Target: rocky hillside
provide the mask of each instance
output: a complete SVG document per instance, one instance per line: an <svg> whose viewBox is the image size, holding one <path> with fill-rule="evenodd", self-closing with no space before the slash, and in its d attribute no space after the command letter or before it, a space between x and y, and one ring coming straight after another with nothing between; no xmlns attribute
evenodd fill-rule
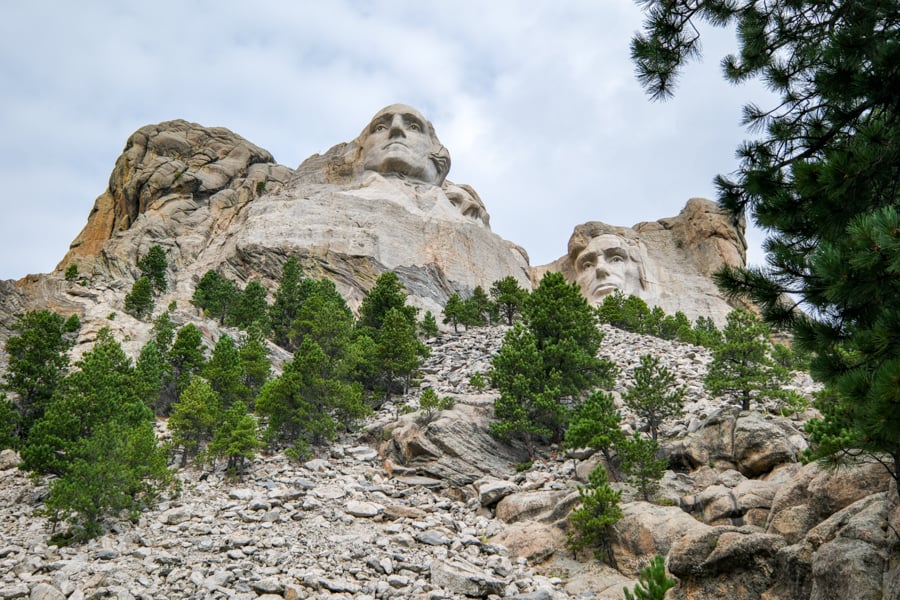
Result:
<svg viewBox="0 0 900 600"><path fill-rule="evenodd" d="M651 351L676 372L688 391L685 416L663 427L669 465L657 504L642 502L622 482L624 518L614 527L613 548L616 570L585 555L576 558L564 549L566 519L578 499L577 487L598 459L583 452L568 455L547 447L529 469L517 473L521 450L499 445L486 434L493 393L470 387L470 374L485 370L502 339L502 327L435 338L421 382L456 398L456 406L429 422L417 413L402 415L401 402L415 403L416 393L382 408L359 433L347 434L325 454L301 464L279 455L258 457L243 482L195 466L179 471L183 491L132 522L111 522L109 533L83 546L59 548L47 545L52 526L39 512L48 488L17 471L13 453L0 454L0 599L167 598L293 599L298 598L423 598L618 599L650 557L661 553L678 584L668 597L682 599L742 598L766 600L900 597L897 545L900 522L896 492L880 465L861 465L837 473L796 462L805 444L801 414L789 419L774 415L774 406L745 413L705 396L700 382L710 356L703 348L607 329L602 353L620 365L619 391L623 390L640 355ZM812 391L809 380L799 375L793 383L804 393ZM626 414L627 428L636 421Z"/></svg>

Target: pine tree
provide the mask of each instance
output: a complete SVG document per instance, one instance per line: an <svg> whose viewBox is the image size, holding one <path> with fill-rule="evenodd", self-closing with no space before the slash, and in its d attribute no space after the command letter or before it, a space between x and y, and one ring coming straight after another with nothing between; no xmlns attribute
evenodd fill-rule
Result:
<svg viewBox="0 0 900 600"><path fill-rule="evenodd" d="M710 348L714 348L722 343L722 333L717 327L714 321L709 317L702 316L697 318L692 329L690 343Z"/></svg>
<svg viewBox="0 0 900 600"><path fill-rule="evenodd" d="M157 412L161 414L168 414L169 405L177 399L188 385L193 377L200 373L206 362L200 330L191 322L179 328L167 356L170 378L165 385L165 390L160 402Z"/></svg>
<svg viewBox="0 0 900 600"><path fill-rule="evenodd" d="M517 438L524 440L530 457L534 458L536 440L552 438L554 432L562 429L566 414L565 408L559 401L561 394L560 374L556 371L546 371L534 334L518 322L505 336L503 344L492 360L491 381L501 394L494 402L494 420L490 425L492 433L502 440Z"/></svg>
<svg viewBox="0 0 900 600"><path fill-rule="evenodd" d="M42 418L36 422L22 450L23 469L43 474L64 474L72 461L80 441L90 437L98 427L114 420L128 427L137 426L152 419L152 412L147 408L134 385L134 372L131 362L108 329L102 329L98 334L95 344L75 365L76 369L66 377L56 390Z"/></svg>
<svg viewBox="0 0 900 600"><path fill-rule="evenodd" d="M225 333L217 341L209 360L205 364L200 371L200 375L208 381L211 387L221 399L223 409L227 409L236 401L247 398L249 393L245 386L239 349L232 338Z"/></svg>
<svg viewBox="0 0 900 600"><path fill-rule="evenodd" d="M13 404L19 416L19 424L15 435L24 440L33 424L42 417L49 402L64 378L69 365L68 353L75 341L75 335L81 326L76 316L67 318L48 310L26 312L12 327L15 334L7 339L4 345L8 358L8 364L3 381L2 389L14 393L16 398Z"/></svg>
<svg viewBox="0 0 900 600"><path fill-rule="evenodd" d="M431 311L426 311L422 319L419 323L419 332L425 339L437 337L440 332L435 317Z"/></svg>
<svg viewBox="0 0 900 600"><path fill-rule="evenodd" d="M267 300L267 292L264 286L256 279L248 283L242 292L238 292L228 308L225 321L228 324L245 329L258 322L261 328L268 329L269 306Z"/></svg>
<svg viewBox="0 0 900 600"><path fill-rule="evenodd" d="M626 405L640 418L645 421L649 429L653 440L657 440L658 430L663 421L667 418L681 414L685 388L675 385L675 375L664 366L660 365L659 358L647 354L640 357L640 365L634 369L634 383L626 392L623 397Z"/></svg>
<svg viewBox="0 0 900 600"><path fill-rule="evenodd" d="M342 360L352 336L354 322L352 312L332 281L323 278L319 280L308 279L303 282L308 288L305 299L299 308L290 330L290 337L294 344L298 345L307 339L316 342L329 359L329 369L336 369L338 362Z"/></svg>
<svg viewBox="0 0 900 600"><path fill-rule="evenodd" d="M168 428L172 435L172 446L181 449L181 467L186 466L189 458L199 452L202 444L210 440L222 417L223 406L220 396L203 377L194 377L173 406L168 422Z"/></svg>
<svg viewBox="0 0 900 600"><path fill-rule="evenodd" d="M263 444L258 435L258 425L254 416L249 413L246 405L242 402L238 401L225 413L222 422L208 448L208 455L214 458L225 458L227 462L227 471L235 473L239 480L243 479L246 462L253 459Z"/></svg>
<svg viewBox="0 0 900 600"><path fill-rule="evenodd" d="M621 428L622 417L616 409L612 395L601 391L595 391L575 411L565 435L565 447L572 449L588 447L599 450L606 459L608 464L612 464L612 454L614 449L618 447L626 437Z"/></svg>
<svg viewBox="0 0 900 600"><path fill-rule="evenodd" d="M226 316L230 313L232 305L237 301L238 291L234 283L223 277L216 270L209 270L202 276L195 289L190 302L201 309L207 316L218 319L220 323L224 323Z"/></svg>
<svg viewBox="0 0 900 600"><path fill-rule="evenodd" d="M147 254L140 259L137 264L143 276L148 278L152 285L152 289L158 294L166 293L167 287L166 273L168 268L166 255L165 251L158 245L152 245L148 250Z"/></svg>
<svg viewBox="0 0 900 600"><path fill-rule="evenodd" d="M481 326L493 323L496 312L496 306L487 295L481 286L476 286L471 297L464 301L464 305L465 323L467 327L472 326Z"/></svg>
<svg viewBox="0 0 900 600"><path fill-rule="evenodd" d="M19 437L18 433L21 419L12 402L6 398L6 394L0 394L0 449L14 448L18 448L19 444Z"/></svg>
<svg viewBox="0 0 900 600"><path fill-rule="evenodd" d="M661 555L656 555L647 566L640 571L638 583L635 585L633 594L627 587L622 589L626 600L663 600L667 591L676 585L674 580L666 576L664 560Z"/></svg>
<svg viewBox="0 0 900 600"><path fill-rule="evenodd" d="M518 281L512 276L507 276L500 280L494 282L491 287L490 294L502 314L506 318L507 325L512 326L516 315L520 314L525 300L529 292L518 285Z"/></svg>
<svg viewBox="0 0 900 600"><path fill-rule="evenodd" d="M768 339L769 333L768 326L751 313L743 309L735 309L728 314L726 326L723 332L724 339L721 345L713 349L713 358L708 367L704 382L706 389L715 396L727 395L740 401L742 410L750 410L752 400L760 401L766 398L778 398L782 393L781 389L787 378L788 372L773 361L770 356L772 346Z"/></svg>
<svg viewBox="0 0 900 600"><path fill-rule="evenodd" d="M667 462L665 458L659 457L660 450L657 440L642 437L638 432L633 432L632 436L623 440L618 447L621 467L627 478L628 482L638 490L645 501L649 501L658 488L659 482L665 472Z"/></svg>
<svg viewBox="0 0 900 600"><path fill-rule="evenodd" d="M359 327L368 328L376 331L380 329L384 320L391 309L398 309L414 326L417 309L406 304L406 292L397 275L392 272L384 272L378 277L373 288L369 290L360 306L358 323Z"/></svg>
<svg viewBox="0 0 900 600"><path fill-rule="evenodd" d="M402 393L406 393L411 376L421 364L423 357L427 356L429 350L418 339L415 333L414 324L410 323L408 316L398 309L392 308L384 317L376 342L377 346L376 359L385 390L385 400L390 399L391 393L398 381L401 385Z"/></svg>
<svg viewBox="0 0 900 600"><path fill-rule="evenodd" d="M452 325L454 329L454 333L458 333L458 326L465 323L466 310L464 303L458 294L454 292L448 299L443 311L444 314L443 323Z"/></svg>
<svg viewBox="0 0 900 600"><path fill-rule="evenodd" d="M303 301L301 294L302 271L298 259L291 257L284 262L278 287L274 294L274 301L270 309L270 321L273 341L280 346L290 349L294 348L290 341L290 334L291 326Z"/></svg>
<svg viewBox="0 0 900 600"><path fill-rule="evenodd" d="M493 385L499 390L500 396L495 402L495 421L491 430L501 438L522 437L533 457L535 442L540 439L561 440L569 417L569 405L578 404L587 391L611 383L615 367L611 362L596 357L603 336L597 327L595 314L575 285L567 283L560 273L548 273L536 289L526 300L523 309L523 324L516 324L505 336L503 345L493 359L491 377Z"/></svg>
<svg viewBox="0 0 900 600"><path fill-rule="evenodd" d="M124 307L126 312L136 318L141 320L149 316L153 311L155 304L153 293L152 281L146 276L142 276L134 282L130 292L126 296L124 302Z"/></svg>
<svg viewBox="0 0 900 600"><path fill-rule="evenodd" d="M144 509L152 506L162 491L173 484L174 480L166 465L165 453L158 443L150 421L129 425L113 420L98 426L90 436L80 439L71 450L68 467L62 476L50 482L50 494L46 501L46 512L57 518L66 515L73 528L64 535L68 541L84 541L102 533L101 519L106 516L116 516L125 510L133 520Z"/></svg>
<svg viewBox="0 0 900 600"><path fill-rule="evenodd" d="M255 399L271 374L271 366L268 349L261 329L257 327L252 327L242 337L238 350L240 360L243 388L246 392L246 396L242 399L248 407L253 407Z"/></svg>
<svg viewBox="0 0 900 600"><path fill-rule="evenodd" d="M821 2L812 0L679 1L646 3L649 16L645 31L631 43L640 78L654 98L668 97L681 64L699 54L698 20L717 26L737 25L739 51L722 62L726 78L736 83L759 78L780 96L770 108L746 105L743 118L750 129L762 133L739 148L740 165L736 178L717 177L720 203L738 219L748 215L768 233L766 267L721 270L716 280L732 295L748 298L758 306L766 323L791 329L797 345L812 353L811 374L835 392L819 402L826 420L812 441L825 452L862 450L876 458L882 452L892 457L885 464L895 480L900 480L900 386L900 326L900 279L896 278L900 193L900 104L898 100L900 51L896 1L872 0Z"/></svg>
<svg viewBox="0 0 900 600"><path fill-rule="evenodd" d="M611 384L615 366L609 361L598 359L597 354L604 335L598 328L595 314L582 295L577 285L568 283L560 273L547 273L535 291L526 298L523 311L525 322L532 333L541 356L545 374L555 370L561 379L561 396L575 400L585 391L599 386Z"/></svg>
<svg viewBox="0 0 900 600"><path fill-rule="evenodd" d="M609 483L608 476L601 463L590 473L588 485L578 488L581 506L573 511L569 519L567 535L567 545L574 554L584 548L594 548L595 556L599 559L604 559L614 567L614 562L611 550L611 527L622 518L623 514L619 504L621 497L621 492L613 490Z"/></svg>

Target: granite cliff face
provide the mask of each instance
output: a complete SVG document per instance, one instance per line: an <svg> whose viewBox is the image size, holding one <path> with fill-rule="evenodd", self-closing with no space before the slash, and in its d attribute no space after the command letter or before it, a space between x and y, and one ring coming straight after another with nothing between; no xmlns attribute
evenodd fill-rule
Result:
<svg viewBox="0 0 900 600"><path fill-rule="evenodd" d="M651 306L659 306L670 314L681 311L693 321L700 316L711 316L721 327L727 314L734 306L726 302L711 279L712 274L723 265L739 267L746 264L747 243L744 234L744 222L736 222L712 201L699 198L689 200L679 215L650 222L643 222L631 227L621 227L593 221L576 226L569 241L567 254L551 264L534 268L534 282L547 271L561 271L568 280L578 283L589 302L597 306L615 289L641 297Z"/></svg>
<svg viewBox="0 0 900 600"><path fill-rule="evenodd" d="M137 259L154 243L166 249L176 292L180 299L189 298L197 278L208 269L219 269L226 276L245 282L256 277L272 284L279 277L282 263L289 256L298 257L308 274L332 278L353 307L381 272L395 270L407 287L412 303L437 312L452 292L468 293L478 285L487 287L495 280L512 274L524 284L528 282L528 260L524 252L490 231L487 213L474 190L428 174L408 173L394 155L384 156L385 169L372 158L381 149L366 146L370 127L351 143L337 145L323 156L315 155L295 170L275 163L270 154L227 130L174 121L143 128L131 136L111 176L109 189L97 199L87 224L56 271L77 263L80 272L104 279L133 278ZM444 150L443 165L449 171L449 154ZM413 136L402 132L395 137L406 140Z"/></svg>
<svg viewBox="0 0 900 600"><path fill-rule="evenodd" d="M108 188L97 199L84 228L53 273L0 283L0 339L23 311L38 307L81 316L89 332L107 324L109 314L122 312L124 298L139 273L136 262L155 244L168 252L170 292L156 303L160 307L175 302L184 320L190 319L190 298L201 275L212 268L243 285L256 278L273 290L287 257L298 257L307 275L330 277L354 309L382 271L395 271L409 292L411 304L438 314L451 293L469 294L477 285L487 289L496 280L511 275L527 288L548 271L561 271L572 281L578 281L589 300L596 304L614 288L636 294L671 313L681 309L691 319L708 314L721 324L730 308L709 278L721 264L744 265L746 247L742 223L734 223L710 201L692 198L679 216L625 228L592 221L575 227L567 255L548 266L531 268L525 250L491 232L488 212L474 188L449 181L450 154L439 141L430 122L410 106L394 105L381 109L355 139L313 156L294 169L276 163L270 153L224 128L210 128L180 120L142 127L130 137L111 174ZM74 264L79 270L79 282L65 282L63 272ZM113 324L126 334L143 324Z"/></svg>

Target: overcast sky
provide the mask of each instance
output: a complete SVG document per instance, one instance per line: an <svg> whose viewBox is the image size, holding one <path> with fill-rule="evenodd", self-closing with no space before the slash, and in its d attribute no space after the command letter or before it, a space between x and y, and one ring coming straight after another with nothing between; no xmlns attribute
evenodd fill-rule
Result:
<svg viewBox="0 0 900 600"><path fill-rule="evenodd" d="M96 197L101 194L128 136L143 125L181 118L208 126L224 126L271 152L279 163L292 167L339 142L352 140L381 107L398 101L413 105L429 118L453 158L449 180L474 186L486 204L495 233L526 248L535 266L563 256L573 226L592 219L623 226L676 215L691 196L714 197L713 176L736 169L735 148L748 134L739 126L740 108L759 89L730 86L722 80L718 59L735 48L733 33L703 30L706 57L685 72L673 101L652 104L636 82L629 56L629 41L643 18L633 0L349 1L168 1L140 2L13 0L5 3L0 27L0 209L0 280L53 270L83 226ZM759 233L750 232L751 263L762 263Z"/></svg>

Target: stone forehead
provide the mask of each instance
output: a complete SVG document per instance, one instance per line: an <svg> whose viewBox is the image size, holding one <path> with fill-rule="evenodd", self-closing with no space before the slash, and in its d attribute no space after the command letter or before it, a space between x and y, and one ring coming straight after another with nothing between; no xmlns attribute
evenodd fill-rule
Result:
<svg viewBox="0 0 900 600"><path fill-rule="evenodd" d="M376 113L371 120L373 121L386 114L396 114L400 113L405 114L411 114L422 120L423 122L427 122L427 119L415 108L405 104L400 103L396 103L383 108Z"/></svg>

